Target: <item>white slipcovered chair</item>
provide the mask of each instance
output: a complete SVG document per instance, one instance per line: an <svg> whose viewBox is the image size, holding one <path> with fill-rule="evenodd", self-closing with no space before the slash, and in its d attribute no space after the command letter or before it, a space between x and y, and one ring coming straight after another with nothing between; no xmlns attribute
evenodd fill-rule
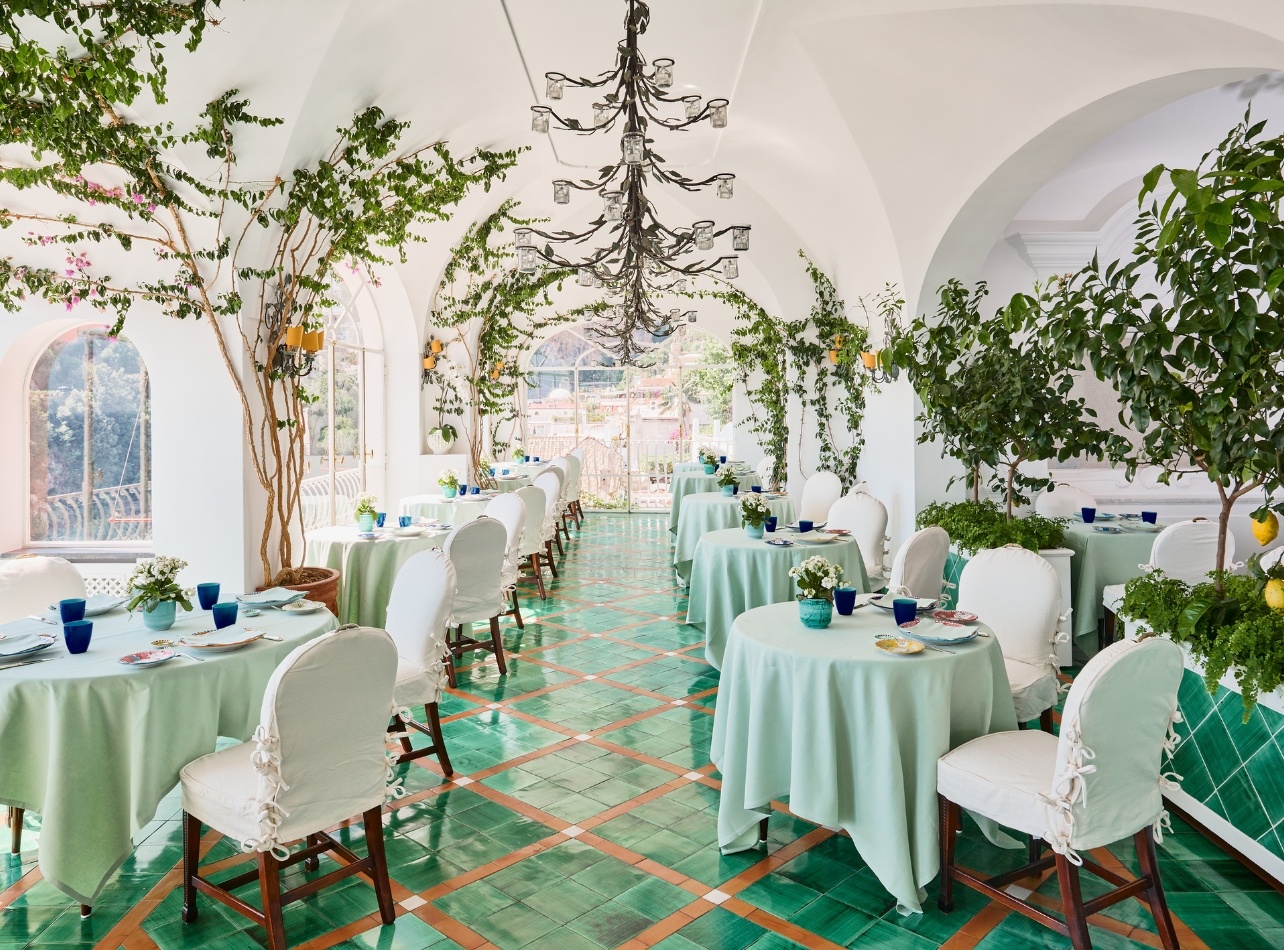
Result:
<svg viewBox="0 0 1284 950"><path fill-rule="evenodd" d="M569 519L573 517L570 498L574 481L573 474L574 466L569 457L560 456L552 460L551 464L561 475L561 488L560 505L558 515L558 523L560 532L565 535L567 541L570 541L569 528Z"/></svg>
<svg viewBox="0 0 1284 950"><path fill-rule="evenodd" d="M958 609L974 613L991 628L1001 647L1018 720L1022 724L1037 718L1045 731L1052 732L1051 711L1059 699L1055 647L1061 610L1061 585L1055 569L1036 553L1013 544L1002 548L979 551L966 565L959 580Z"/></svg>
<svg viewBox="0 0 1284 950"><path fill-rule="evenodd" d="M541 538L545 543L548 561L554 577L558 577L551 546L556 543L560 554L565 554L558 528L561 509L562 475L560 469L551 468L535 478L533 485L542 489L546 496L545 516L541 531Z"/></svg>
<svg viewBox="0 0 1284 950"><path fill-rule="evenodd" d="M12 558L0 559L0 623L5 623L48 610L49 606L63 599L86 597L86 587L82 575L69 561L56 557L25 555Z"/></svg>
<svg viewBox="0 0 1284 950"><path fill-rule="evenodd" d="M486 515L502 523L507 533L507 546L502 578L505 589L511 597L511 607L504 614L513 616L519 629L525 629L517 597L516 586L520 571L521 549L526 520L526 504L518 492L500 494L487 505Z"/></svg>
<svg viewBox="0 0 1284 950"><path fill-rule="evenodd" d="M1155 537L1149 561L1138 566L1141 572L1162 571L1165 576L1193 585L1205 581L1215 563L1218 532L1218 523L1202 518L1174 523L1159 532ZM1123 601L1126 584L1116 584L1103 587L1103 605L1105 609L1105 642L1112 642L1115 637L1118 613ZM1224 568L1231 569L1235 551L1234 534L1227 534Z"/></svg>
<svg viewBox="0 0 1284 950"><path fill-rule="evenodd" d="M547 599L542 573L540 558L546 551L543 530L547 506L547 496L541 488L533 485L524 487L514 493L523 500L525 506L524 527L520 549L520 556L528 559L537 584L541 600ZM550 554L549 563L555 572Z"/></svg>
<svg viewBox="0 0 1284 950"><path fill-rule="evenodd" d="M584 457L583 449L578 448L568 453L566 457L570 467L570 487L567 494L569 514L576 520L577 529L582 527L583 511L580 501L580 497Z"/></svg>
<svg viewBox="0 0 1284 950"><path fill-rule="evenodd" d="M380 629L348 626L319 637L293 650L272 674L263 697L260 723L252 740L196 759L180 770L183 817L183 922L197 920L196 891L207 893L267 929L268 950L285 950L287 945L281 908L315 890L314 882L281 893L281 870L299 863L315 870L319 853L336 852L342 866L319 880L327 884L363 872L373 881L382 923L392 925L395 915L388 874L381 817L391 772L386 743L399 653L388 633ZM257 853L257 867L219 883L198 875L203 824L239 842L244 850ZM325 831L358 814L363 819L367 856L360 858ZM262 897L261 912L230 892L257 879ZM306 846L290 855L287 843L306 838Z"/></svg>
<svg viewBox="0 0 1284 950"><path fill-rule="evenodd" d="M941 866L939 909L952 911L952 884L956 880L1068 937L1074 950L1087 950L1091 947L1087 917L1105 907L1139 894L1150 906L1164 950L1177 950L1178 944L1162 888L1155 846L1167 821L1162 795L1176 777L1163 769L1179 740L1173 725L1179 720L1177 693L1183 669L1182 652L1171 640L1156 637L1141 641L1125 641L1108 647L1089 661L1070 687L1058 737L1037 731L999 732L971 740L938 760ZM955 865L955 844L963 808L1032 836L1031 864L985 880ZM1006 890L1012 882L1037 875L1055 865L1060 883L1065 924ZM1132 836L1142 876L1134 883L1087 860L1087 852ZM1117 888L1085 904L1080 889L1080 865ZM1042 842L1049 844L1052 854L1041 857Z"/></svg>
<svg viewBox="0 0 1284 950"><path fill-rule="evenodd" d="M773 471L775 464L775 457L767 454L758 464L755 471L762 485L771 488L777 487L771 484Z"/></svg>
<svg viewBox="0 0 1284 950"><path fill-rule="evenodd" d="M448 659L447 628L453 607L457 580L454 565L442 549L430 549L412 555L397 573L389 599L385 627L396 647L399 659L394 694L399 732L409 728L428 736L433 744L414 751L407 735L401 735L402 754L400 762L436 753L445 775L453 774L440 725L438 705L447 676L444 664ZM413 720L408 712L415 706L425 707L425 723Z"/></svg>
<svg viewBox="0 0 1284 950"><path fill-rule="evenodd" d="M886 555L888 511L879 500L864 492L848 494L838 499L829 510L827 517L827 526L831 529L844 529L851 532L863 557L871 591L880 589L886 581L885 553Z"/></svg>
<svg viewBox="0 0 1284 950"><path fill-rule="evenodd" d="M1068 518L1080 514L1083 507L1097 508L1097 502L1095 497L1083 489L1063 483L1057 483L1053 488L1040 493L1035 500L1035 509L1037 514L1050 518Z"/></svg>
<svg viewBox="0 0 1284 950"><path fill-rule="evenodd" d="M810 520L817 524L824 522L831 507L842 496L842 484L838 476L830 472L822 470L817 472L804 483L797 515L799 520Z"/></svg>
<svg viewBox="0 0 1284 950"><path fill-rule="evenodd" d="M69 561L56 557L23 555L0 560L0 623L6 623L35 614L43 614L50 606L63 599L86 597L86 587L82 575ZM20 854L24 809L11 806L8 810L12 854Z"/></svg>
<svg viewBox="0 0 1284 950"><path fill-rule="evenodd" d="M916 532L899 549L894 559L888 584L888 590L919 598L940 599L945 583L944 574L949 552L950 538L943 528L933 525Z"/></svg>
<svg viewBox="0 0 1284 950"><path fill-rule="evenodd" d="M507 532L503 524L487 515L483 516L453 529L443 544L443 550L453 563L456 574L456 587L453 607L448 625L454 629L454 637L448 637L448 647L452 657L457 658L472 651L481 650L494 653L501 675L507 671L498 618L505 612L507 597L503 577L508 541ZM464 633L464 624L489 621L490 640L480 640ZM454 663L447 668L453 685L454 679Z"/></svg>

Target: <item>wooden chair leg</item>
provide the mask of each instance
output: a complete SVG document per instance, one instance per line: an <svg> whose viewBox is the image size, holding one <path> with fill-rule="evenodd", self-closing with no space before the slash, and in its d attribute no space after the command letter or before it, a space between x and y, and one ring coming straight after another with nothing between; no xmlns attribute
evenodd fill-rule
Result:
<svg viewBox="0 0 1284 950"><path fill-rule="evenodd" d="M1102 649L1114 642L1116 633L1116 615L1111 609L1105 608L1105 618L1103 624L1103 636L1098 648Z"/></svg>
<svg viewBox="0 0 1284 950"><path fill-rule="evenodd" d="M457 688L457 679L453 655L448 654L443 661L444 666L446 670L448 681L451 688Z"/></svg>
<svg viewBox="0 0 1284 950"><path fill-rule="evenodd" d="M759 844L764 844L768 841L769 823L769 817L763 817L759 823L759 834L758 838Z"/></svg>
<svg viewBox="0 0 1284 950"><path fill-rule="evenodd" d="M506 674L507 669L503 643L498 616L490 617L491 639L492 647L495 654L501 675Z"/></svg>
<svg viewBox="0 0 1284 950"><path fill-rule="evenodd" d="M521 614L516 588L511 592L512 606L511 614L514 618L517 627L524 630L524 623Z"/></svg>
<svg viewBox="0 0 1284 950"><path fill-rule="evenodd" d="M8 820L10 825L11 837L11 854L19 854L21 851L21 843L25 810L18 807L10 807L8 811Z"/></svg>
<svg viewBox="0 0 1284 950"><path fill-rule="evenodd" d="M938 907L942 912L949 913L955 908L952 897L953 875L957 835L961 821L960 807L938 794L939 817L940 879L938 901Z"/></svg>
<svg viewBox="0 0 1284 950"><path fill-rule="evenodd" d="M1041 854L1042 839L1030 834L1027 838L1028 862L1033 864L1040 860Z"/></svg>
<svg viewBox="0 0 1284 950"><path fill-rule="evenodd" d="M558 550L559 556L565 557L565 548L564 548L560 533L555 529L554 537L553 539L556 543ZM550 551L550 561L551 559L551 549Z"/></svg>
<svg viewBox="0 0 1284 950"><path fill-rule="evenodd" d="M1063 911L1073 950L1091 950L1091 943L1086 916L1084 912L1079 876L1079 867L1073 864L1062 855L1056 854L1055 860L1062 899Z"/></svg>
<svg viewBox="0 0 1284 950"><path fill-rule="evenodd" d="M552 551L552 539L545 541L546 558L551 572L554 579L558 578L558 572L555 560Z"/></svg>
<svg viewBox="0 0 1284 950"><path fill-rule="evenodd" d="M425 706L426 722L432 733L432 740L436 751L436 755L445 775L450 777L454 772L446 748L439 715L439 703L432 703Z"/></svg>
<svg viewBox="0 0 1284 950"><path fill-rule="evenodd" d="M1049 734L1055 734L1055 729L1053 715L1053 710L1049 708L1043 711L1040 715L1040 726L1041 730Z"/></svg>
<svg viewBox="0 0 1284 950"><path fill-rule="evenodd" d="M1150 886L1143 894L1151 909L1163 950L1178 950L1179 946L1177 938L1161 883L1154 837L1152 828L1148 827L1133 836L1141 874L1150 881Z"/></svg>
<svg viewBox="0 0 1284 950"><path fill-rule="evenodd" d="M535 576L537 586L541 600L546 600L547 596L542 576L542 571L539 560L540 556L538 552L533 552L529 555L532 571Z"/></svg>
<svg viewBox="0 0 1284 950"><path fill-rule="evenodd" d="M315 856L307 858L303 861L303 867L305 871L314 872L319 869L319 857ZM306 839L306 845L310 847L319 843L321 839L318 835L308 835Z"/></svg>
<svg viewBox="0 0 1284 950"><path fill-rule="evenodd" d="M182 832L183 836L183 854L182 903L181 918L184 923L194 923L198 918L198 911L196 901L196 889L194 881L199 865L199 849L201 833L201 821L184 811Z"/></svg>
<svg viewBox="0 0 1284 950"><path fill-rule="evenodd" d="M267 939L268 950L287 950L281 903L280 870L278 859L270 852L258 852L259 878L262 908Z"/></svg>
<svg viewBox="0 0 1284 950"><path fill-rule="evenodd" d="M391 891L384 844L384 831L382 823L382 809L377 807L364 812L363 819L367 849L372 863L371 878L375 889L381 920L384 925L392 925L395 921L395 908Z"/></svg>

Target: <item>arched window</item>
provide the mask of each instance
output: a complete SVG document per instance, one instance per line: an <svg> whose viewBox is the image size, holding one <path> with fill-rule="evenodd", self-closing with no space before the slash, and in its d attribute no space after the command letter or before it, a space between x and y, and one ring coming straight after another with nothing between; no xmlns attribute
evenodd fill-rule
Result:
<svg viewBox="0 0 1284 950"><path fill-rule="evenodd" d="M305 389L314 399L307 411L308 450L302 495L305 528L352 523L355 498L362 491L371 490L371 416L368 407L372 388L369 384L373 360L378 359L378 346L369 340L371 323L377 320L373 299L365 282L355 279L337 282L333 294L338 304L326 315L325 345L305 383Z"/></svg>
<svg viewBox="0 0 1284 950"><path fill-rule="evenodd" d="M631 366L623 367L595 341L586 326L559 328L534 350L528 364L523 443L528 452L550 458L582 445L586 453L582 494L587 506L608 509L655 510L669 507L671 500L668 490L675 463L689 459L695 448L703 444L731 453L733 368L729 348L710 333L688 324L656 343Z"/></svg>
<svg viewBox="0 0 1284 950"><path fill-rule="evenodd" d="M124 337L109 337L102 326L76 328L60 336L39 355L28 379L29 461L27 542L32 545L148 542L152 538L149 382L139 351Z"/></svg>

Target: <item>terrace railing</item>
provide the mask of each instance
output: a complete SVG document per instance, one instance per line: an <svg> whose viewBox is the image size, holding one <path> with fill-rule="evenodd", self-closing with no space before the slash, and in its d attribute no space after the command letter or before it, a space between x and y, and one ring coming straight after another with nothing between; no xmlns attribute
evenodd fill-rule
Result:
<svg viewBox="0 0 1284 950"><path fill-rule="evenodd" d="M49 496L44 499L32 498L31 539L37 542L125 542L151 540L150 498L144 500L141 483L96 489L92 492L88 509L83 491Z"/></svg>

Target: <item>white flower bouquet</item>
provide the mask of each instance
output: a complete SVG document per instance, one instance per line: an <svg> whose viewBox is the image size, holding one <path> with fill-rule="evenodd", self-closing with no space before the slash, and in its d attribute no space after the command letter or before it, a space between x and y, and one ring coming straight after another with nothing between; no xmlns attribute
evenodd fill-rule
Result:
<svg viewBox="0 0 1284 950"><path fill-rule="evenodd" d="M771 510L766 500L758 493L748 493L743 496L740 504L742 519L745 524L755 528L764 524L767 518L771 517Z"/></svg>
<svg viewBox="0 0 1284 950"><path fill-rule="evenodd" d="M453 468L447 468L442 470L438 477L438 485L444 489L458 489L461 479L459 471Z"/></svg>
<svg viewBox="0 0 1284 950"><path fill-rule="evenodd" d="M796 580L801 595L800 599L820 599L832 601L834 588L839 584L842 573L842 567L832 563L825 558L818 556L812 556L789 570L789 575Z"/></svg>
<svg viewBox="0 0 1284 950"><path fill-rule="evenodd" d="M354 517L359 518L364 514L373 517L377 515L378 498L375 494L367 492L361 492L356 497L354 511Z"/></svg>
<svg viewBox="0 0 1284 950"><path fill-rule="evenodd" d="M706 446L701 446L698 450L698 459L701 464L709 465L718 463L719 455L715 450Z"/></svg>
<svg viewBox="0 0 1284 950"><path fill-rule="evenodd" d="M523 463L527 457L525 451L522 447L518 446L512 449L511 458L518 463Z"/></svg>
<svg viewBox="0 0 1284 950"><path fill-rule="evenodd" d="M133 611L141 607L147 611L154 610L162 602L173 601L188 611L192 610L190 600L191 591L182 589L176 582L177 573L187 567L189 562L170 556L159 556L138 562L127 583L132 595L126 609Z"/></svg>

